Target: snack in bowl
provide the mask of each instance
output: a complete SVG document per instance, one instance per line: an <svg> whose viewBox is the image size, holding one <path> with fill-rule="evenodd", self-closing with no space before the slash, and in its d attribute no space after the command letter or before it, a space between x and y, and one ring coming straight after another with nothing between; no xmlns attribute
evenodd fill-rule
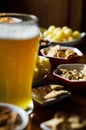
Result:
<svg viewBox="0 0 86 130"><path fill-rule="evenodd" d="M29 118L26 112L21 108L11 104L5 103L0 103L0 130L24 130L22 129L26 128L27 124L28 124Z"/></svg>
<svg viewBox="0 0 86 130"><path fill-rule="evenodd" d="M39 80L43 78L50 73L51 67L51 65L49 59L43 56L38 56L36 64L34 71L34 76L33 81L35 81Z"/></svg>
<svg viewBox="0 0 86 130"><path fill-rule="evenodd" d="M62 45L69 45L69 46L77 44L79 41L80 43L80 41L85 35L85 34L83 31L82 33L78 30L72 30L74 29L67 27L69 26L57 27L53 25L52 25L48 27L49 28L42 32L42 33L41 37L46 40L51 41L53 43L58 43Z"/></svg>
<svg viewBox="0 0 86 130"><path fill-rule="evenodd" d="M83 55L81 51L79 49L72 47L62 46L58 45L54 45L54 46L47 47L42 49L40 49L41 54L46 57L49 58L50 61L52 65L56 66L60 64L67 63L71 63L78 62Z"/></svg>
<svg viewBox="0 0 86 130"><path fill-rule="evenodd" d="M39 41L40 48L47 47L51 44L48 40L44 40L43 38L40 38L40 43Z"/></svg>
<svg viewBox="0 0 86 130"><path fill-rule="evenodd" d="M64 112L59 112L58 114L58 112L54 114L54 117L49 120L44 122L40 124L40 127L45 130L85 130L86 128L86 118L80 114L77 114L73 113L73 115L62 113Z"/></svg>
<svg viewBox="0 0 86 130"><path fill-rule="evenodd" d="M59 45L54 45L56 46L52 46L51 48L48 48L50 49L46 51L48 52L45 52L47 56L51 57L55 57L68 59L78 56L78 54L72 50L70 49L64 48L66 49L61 48L61 46Z"/></svg>
<svg viewBox="0 0 86 130"><path fill-rule="evenodd" d="M45 31L47 29L43 28L40 28L40 42L39 43L40 47L46 47L50 45L50 44L49 40L45 40L42 36L42 35Z"/></svg>
<svg viewBox="0 0 86 130"><path fill-rule="evenodd" d="M46 29L43 33L43 35L46 39L51 40L55 42L61 41L62 42L72 41L73 40L80 37L81 35L79 31L77 30L73 31L71 27L70 29L68 26L59 27L55 27L54 25L52 25L47 28L49 29Z"/></svg>
<svg viewBox="0 0 86 130"><path fill-rule="evenodd" d="M84 72L81 70L78 71L77 69L70 70L66 69L61 69L59 70L60 76L63 76L61 77L65 78L72 81L86 81L86 73L82 73Z"/></svg>
<svg viewBox="0 0 86 130"><path fill-rule="evenodd" d="M66 85L64 86L66 87L68 87L66 88L77 92L84 92L82 91L86 90L86 64L75 63L77 64L73 63L75 64L63 64L59 65L55 70L54 69L53 76L55 76L55 79L56 77L58 81Z"/></svg>

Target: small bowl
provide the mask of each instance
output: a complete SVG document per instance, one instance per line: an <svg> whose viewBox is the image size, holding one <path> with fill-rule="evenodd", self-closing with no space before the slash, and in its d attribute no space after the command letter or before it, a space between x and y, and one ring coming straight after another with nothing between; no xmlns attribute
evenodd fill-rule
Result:
<svg viewBox="0 0 86 130"><path fill-rule="evenodd" d="M86 33L84 32L79 33L82 35L80 37L75 39L71 41L63 42L55 42L51 41L52 46L54 43L54 45L58 44L62 46L74 46L80 43L82 39L86 36Z"/></svg>
<svg viewBox="0 0 86 130"><path fill-rule="evenodd" d="M62 49L69 49L77 53L77 56L72 58L68 59L57 57L50 57L45 54L45 53L48 49L52 47L52 46L48 47L45 48L41 49L40 50L41 54L46 57L49 58L50 61L52 66L56 66L62 64L75 63L79 61L83 55L83 53L78 49L74 47L61 46Z"/></svg>
<svg viewBox="0 0 86 130"><path fill-rule="evenodd" d="M40 49L43 48L50 46L51 44L48 40L44 40L43 38L40 39L40 43L39 46L40 44Z"/></svg>
<svg viewBox="0 0 86 130"><path fill-rule="evenodd" d="M43 56L39 55L37 60L36 65L34 69L34 73L33 82L32 86L35 87L33 86L37 86L43 83L47 78L50 74L51 72L51 65L49 59Z"/></svg>
<svg viewBox="0 0 86 130"><path fill-rule="evenodd" d="M78 69L78 72L82 70L86 75L86 64L61 64L63 65L59 65L53 72L53 76L61 83L65 85L66 88L67 86L67 89L77 91L81 91L79 92L86 90L86 80L80 81L82 80L70 80L66 78L61 76L59 70L62 69L67 69L68 71L76 69L77 71Z"/></svg>
<svg viewBox="0 0 86 130"><path fill-rule="evenodd" d="M15 105L10 104L6 103L0 103L0 108L3 109L1 108L5 109L9 109L11 113L12 112L13 112L19 115L21 122L18 126L15 126L17 127L13 129L16 130L22 130L26 128L29 121L29 119L28 115L22 108Z"/></svg>

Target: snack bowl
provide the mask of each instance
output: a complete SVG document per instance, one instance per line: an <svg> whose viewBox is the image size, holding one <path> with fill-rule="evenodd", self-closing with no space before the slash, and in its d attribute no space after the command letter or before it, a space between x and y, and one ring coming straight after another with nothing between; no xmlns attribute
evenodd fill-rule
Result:
<svg viewBox="0 0 86 130"><path fill-rule="evenodd" d="M82 112L81 111L75 112L74 111L71 115L68 111L66 112L56 112L53 117L47 120L42 122L41 124L40 122L40 127L44 130L53 130L54 127L54 130L64 130L62 129L67 130L76 130L74 129L79 130L85 130L86 128L86 123L83 122L86 122L86 117L82 115ZM80 123L79 120L82 120Z"/></svg>
<svg viewBox="0 0 86 130"><path fill-rule="evenodd" d="M40 49L43 48L47 47L51 44L49 40L44 39L43 34L46 29L44 28L40 28L40 36L39 47Z"/></svg>
<svg viewBox="0 0 86 130"><path fill-rule="evenodd" d="M48 57L47 52L54 47L58 46L60 45L54 45L56 46L51 46L41 49L40 50L41 54L46 57L49 58L51 65L56 67L58 65L62 64L75 63L79 61L83 55L83 54L78 48L65 46L60 46L61 50L70 50L77 54L77 55L69 58L59 57L51 56L53 55L49 56ZM54 52L53 50L52 52ZM62 55L63 55L63 54L62 53Z"/></svg>
<svg viewBox="0 0 86 130"><path fill-rule="evenodd" d="M53 72L53 76L61 83L65 85L66 88L67 86L67 89L79 92L86 90L86 64L80 64L76 63L78 64L62 64L57 67Z"/></svg>
<svg viewBox="0 0 86 130"><path fill-rule="evenodd" d="M62 46L71 46L69 47L74 46L80 43L86 35L86 33L84 32L79 33L82 35L80 37L75 39L71 41L59 42L61 41L55 42L53 41L49 42L53 45L54 43L54 45L58 44Z"/></svg>
<svg viewBox="0 0 86 130"><path fill-rule="evenodd" d="M12 104L6 103L0 103L0 128L4 130L4 126L5 127L8 129L18 130L22 130L26 128L29 121L29 119L28 115L22 108Z"/></svg>
<svg viewBox="0 0 86 130"><path fill-rule="evenodd" d="M47 58L43 56L38 56L36 64L34 70L33 84L32 86L37 86L41 84L46 80L49 75L51 71L51 64L48 58Z"/></svg>
<svg viewBox="0 0 86 130"><path fill-rule="evenodd" d="M49 40L45 40L42 38L41 37L40 42L39 46L40 44L40 49L47 47L51 45L51 42Z"/></svg>
<svg viewBox="0 0 86 130"><path fill-rule="evenodd" d="M78 30L74 30L74 29L67 26L64 26L60 27L62 26L57 27L54 25L50 25L49 27L45 29L46 28L41 28L40 31L41 36L40 34L40 36L46 41L47 40L48 41L52 44L58 44L64 46L74 46L81 42L81 41L86 35L86 33L85 32L81 32Z"/></svg>

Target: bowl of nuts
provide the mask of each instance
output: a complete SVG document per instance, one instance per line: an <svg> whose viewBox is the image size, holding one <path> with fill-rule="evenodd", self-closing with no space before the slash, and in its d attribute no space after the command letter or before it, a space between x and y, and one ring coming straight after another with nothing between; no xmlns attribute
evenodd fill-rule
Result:
<svg viewBox="0 0 86 130"><path fill-rule="evenodd" d="M67 88L75 91L76 90L81 91L86 90L86 64L80 64L76 63L78 64L62 64L57 67L53 72L53 75L56 79L57 77L57 80L66 85L64 86L67 87Z"/></svg>
<svg viewBox="0 0 86 130"><path fill-rule="evenodd" d="M46 57L49 58L49 59L51 63L51 65L56 66L60 64L74 63L78 62L83 55L83 53L78 49L74 47L70 47L57 45L53 45L55 46L51 46L41 49L40 50L41 54Z"/></svg>
<svg viewBox="0 0 86 130"><path fill-rule="evenodd" d="M25 129L29 121L29 118L26 112L21 108L15 105L10 104L6 103L0 103L0 130L21 130Z"/></svg>

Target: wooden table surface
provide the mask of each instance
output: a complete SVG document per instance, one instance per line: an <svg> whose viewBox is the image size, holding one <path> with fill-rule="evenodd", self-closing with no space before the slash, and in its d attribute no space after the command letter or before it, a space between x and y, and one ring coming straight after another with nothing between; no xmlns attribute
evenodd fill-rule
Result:
<svg viewBox="0 0 86 130"><path fill-rule="evenodd" d="M34 102L34 107L33 112L29 115L30 119L30 120L26 129L27 130L43 130L40 127L40 123L41 123L52 118L53 118L54 114L57 113L62 112L66 114L70 114L70 115L78 113L79 115L83 115L86 116L86 91L85 91L81 93L74 92L76 93L72 92L71 91L71 96L68 98L67 98L61 102L53 104L53 105L45 107L42 106L37 104L37 103ZM77 45L76 47L82 51L84 55L81 59L80 62L81 63L85 63L86 65L86 41L79 43L78 47ZM51 80L51 84L53 81L54 80ZM47 81L44 82L47 83Z"/></svg>

